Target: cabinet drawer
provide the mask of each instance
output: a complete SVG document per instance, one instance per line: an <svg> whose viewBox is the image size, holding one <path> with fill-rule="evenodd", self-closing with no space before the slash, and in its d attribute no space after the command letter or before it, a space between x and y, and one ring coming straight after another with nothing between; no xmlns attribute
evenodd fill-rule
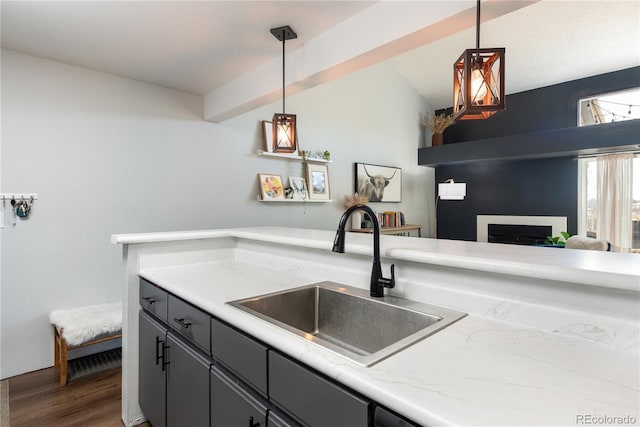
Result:
<svg viewBox="0 0 640 427"><path fill-rule="evenodd" d="M269 354L269 395L272 400L309 426L325 426L364 427L368 425L370 402L358 396L304 367L271 350Z"/></svg>
<svg viewBox="0 0 640 427"><path fill-rule="evenodd" d="M267 395L267 347L238 331L228 326L217 320L212 318L211 325L211 334L212 352L213 356L242 379L254 387L264 395Z"/></svg>
<svg viewBox="0 0 640 427"><path fill-rule="evenodd" d="M303 426L287 416L281 413L276 410L270 410L268 414L268 421L267 423L268 427L303 427Z"/></svg>
<svg viewBox="0 0 640 427"><path fill-rule="evenodd" d="M374 423L374 427L419 427L418 425L414 424L387 410L379 406L375 408Z"/></svg>
<svg viewBox="0 0 640 427"><path fill-rule="evenodd" d="M166 322L167 320L167 309L168 293L145 279L140 278L140 299L139 297L140 306L145 310L151 313Z"/></svg>
<svg viewBox="0 0 640 427"><path fill-rule="evenodd" d="M232 375L217 367L212 367L211 371L210 388L211 403L210 424L213 427L236 427L256 426L265 427L268 410L266 402L250 389L245 386Z"/></svg>
<svg viewBox="0 0 640 427"><path fill-rule="evenodd" d="M210 353L210 315L172 295L169 295L168 308L168 323L173 330L197 345L207 353Z"/></svg>

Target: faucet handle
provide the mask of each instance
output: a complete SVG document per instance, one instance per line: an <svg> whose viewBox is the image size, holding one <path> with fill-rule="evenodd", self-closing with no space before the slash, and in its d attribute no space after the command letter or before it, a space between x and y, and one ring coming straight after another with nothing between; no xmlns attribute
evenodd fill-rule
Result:
<svg viewBox="0 0 640 427"><path fill-rule="evenodd" d="M385 278L383 277L378 280L378 283L383 286L389 288L394 288L395 286L395 266L393 263L391 266L391 278Z"/></svg>

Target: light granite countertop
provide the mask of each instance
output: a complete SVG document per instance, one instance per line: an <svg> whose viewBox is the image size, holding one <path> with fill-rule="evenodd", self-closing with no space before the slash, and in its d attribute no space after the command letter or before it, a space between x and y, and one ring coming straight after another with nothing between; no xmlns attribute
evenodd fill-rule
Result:
<svg viewBox="0 0 640 427"><path fill-rule="evenodd" d="M156 268L140 268L140 275L208 312L232 324L270 345L382 404L424 425L575 425L587 416L628 417L637 424L640 419L640 366L638 353L614 350L600 344L472 315L468 316L430 337L370 367L363 367L288 332L230 306L225 302L307 284L316 281L303 275L272 271L233 259Z"/></svg>
<svg viewBox="0 0 640 427"><path fill-rule="evenodd" d="M350 232L346 240L346 257L329 253L335 232L277 227L256 227L231 229L112 235L112 243L125 245L127 280L125 290L129 311L124 327L134 335L126 340L131 350L122 370L135 375L137 363L137 273L208 312L240 328L260 340L422 425L575 425L592 423L637 425L640 421L640 255L389 236L381 236L381 254L385 270L392 261L400 265L398 285L389 293L470 313L467 317L371 367L360 366L324 348L224 303L325 280L367 287L373 236ZM129 425L136 425L137 382L129 378L123 385L123 403Z"/></svg>
<svg viewBox="0 0 640 427"><path fill-rule="evenodd" d="M420 263L551 280L556 280L640 292L640 254L618 253L569 249L553 249L549 248L420 238L408 238L396 236L381 236L381 256ZM115 244L130 244L211 239L227 237L319 249L330 250L335 232L330 231L301 229L281 227L250 227L230 229L128 234L113 234L110 240ZM349 232L345 248L346 252L357 254L372 254L372 236Z"/></svg>

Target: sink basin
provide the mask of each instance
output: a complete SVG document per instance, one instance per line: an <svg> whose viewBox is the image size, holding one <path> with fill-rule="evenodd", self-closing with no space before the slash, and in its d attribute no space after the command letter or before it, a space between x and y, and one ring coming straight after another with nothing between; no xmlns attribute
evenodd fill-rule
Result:
<svg viewBox="0 0 640 427"><path fill-rule="evenodd" d="M364 366L369 366L431 335L465 316L464 313L396 297L388 296L377 298L370 297L367 290L342 285L332 282L323 282L279 292L228 302L232 306L258 317L334 352Z"/></svg>

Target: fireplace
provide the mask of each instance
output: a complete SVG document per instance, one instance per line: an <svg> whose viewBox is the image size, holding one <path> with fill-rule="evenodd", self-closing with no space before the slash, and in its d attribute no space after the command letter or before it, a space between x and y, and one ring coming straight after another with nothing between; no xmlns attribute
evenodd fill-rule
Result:
<svg viewBox="0 0 640 427"><path fill-rule="evenodd" d="M543 244L547 236L555 236L560 235L560 231L567 231L567 217L541 216L517 216L495 215L477 215L477 241L481 242L504 243L526 245L530 245Z"/></svg>
<svg viewBox="0 0 640 427"><path fill-rule="evenodd" d="M524 245L540 245L544 244L546 237L552 235L552 226L530 225L514 225L492 224L488 224L488 243L495 243L513 244Z"/></svg>

